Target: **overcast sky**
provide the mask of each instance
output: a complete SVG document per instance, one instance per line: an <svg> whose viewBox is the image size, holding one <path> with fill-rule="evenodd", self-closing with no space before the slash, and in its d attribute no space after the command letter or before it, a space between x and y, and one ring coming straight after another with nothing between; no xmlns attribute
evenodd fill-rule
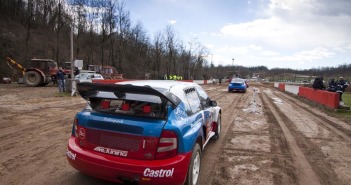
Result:
<svg viewBox="0 0 351 185"><path fill-rule="evenodd" d="M134 23L139 21L152 39L155 32L164 30L168 24L172 26L176 34L185 44L195 39L211 50L207 59L217 65L239 65L248 67L264 65L270 68L308 69L322 67L336 67L342 64L351 64L351 0L124 0L126 10L130 11L131 18Z"/></svg>

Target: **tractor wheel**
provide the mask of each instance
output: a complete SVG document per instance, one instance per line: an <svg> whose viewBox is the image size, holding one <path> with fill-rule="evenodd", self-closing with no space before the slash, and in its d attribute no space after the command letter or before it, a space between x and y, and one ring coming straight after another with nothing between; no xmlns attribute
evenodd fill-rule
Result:
<svg viewBox="0 0 351 185"><path fill-rule="evenodd" d="M39 86L42 84L43 84L43 80L41 76L38 72L34 71L30 71L26 73L24 77L24 83L28 86L34 87Z"/></svg>

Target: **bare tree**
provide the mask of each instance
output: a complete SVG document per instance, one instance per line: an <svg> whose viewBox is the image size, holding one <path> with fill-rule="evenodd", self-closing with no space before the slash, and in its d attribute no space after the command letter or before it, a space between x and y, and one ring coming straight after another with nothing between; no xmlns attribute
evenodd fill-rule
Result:
<svg viewBox="0 0 351 185"><path fill-rule="evenodd" d="M176 51L175 36L174 32L171 26L167 26L164 31L164 36L165 46L167 54L167 60L165 61L166 69L167 74L172 74L177 72L175 67L176 55ZM173 65L173 69L172 67Z"/></svg>
<svg viewBox="0 0 351 185"><path fill-rule="evenodd" d="M155 68L157 72L157 76L160 76L161 62L164 51L164 43L162 41L162 33L160 32L156 32L154 36L154 70ZM169 75L168 71L167 73L166 71L166 75Z"/></svg>
<svg viewBox="0 0 351 185"><path fill-rule="evenodd" d="M125 4L123 3L117 5L117 31L118 37L117 35L118 43L117 53L118 55L118 70L122 73L123 73L123 69L122 64L124 60L127 50L127 42L128 34L130 30L131 23L130 19L130 15L129 11L126 11L125 8Z"/></svg>

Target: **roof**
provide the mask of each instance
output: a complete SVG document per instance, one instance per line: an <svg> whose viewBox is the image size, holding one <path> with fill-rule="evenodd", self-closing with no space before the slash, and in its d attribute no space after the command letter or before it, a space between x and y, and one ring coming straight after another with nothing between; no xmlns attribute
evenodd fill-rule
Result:
<svg viewBox="0 0 351 185"><path fill-rule="evenodd" d="M146 94L158 96L165 99L170 102L171 102L173 106L177 106L181 100L176 94L177 94L185 88L191 86L199 86L198 84L189 82L184 82L168 80L136 80L134 81L128 81L120 82L113 84L91 83L78 83L77 88L81 96L85 99L93 98L96 97L100 97L101 93L99 92L109 92L114 94L118 97L123 97L126 93L139 94Z"/></svg>
<svg viewBox="0 0 351 185"><path fill-rule="evenodd" d="M197 86L197 84L196 83L188 82L177 81L169 80L136 80L134 81L126 81L116 83L118 84L129 84L137 86L148 86L159 89L165 89L169 90L173 87L175 86L182 87L186 87L190 85Z"/></svg>

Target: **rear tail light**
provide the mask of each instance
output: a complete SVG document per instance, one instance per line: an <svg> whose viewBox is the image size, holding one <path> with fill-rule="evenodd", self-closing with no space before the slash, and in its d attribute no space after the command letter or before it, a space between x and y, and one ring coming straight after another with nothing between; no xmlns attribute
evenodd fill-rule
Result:
<svg viewBox="0 0 351 185"><path fill-rule="evenodd" d="M73 124L74 129L74 133L76 138L78 138L78 132L77 134L78 128L78 120L76 117L74 120L74 126Z"/></svg>
<svg viewBox="0 0 351 185"><path fill-rule="evenodd" d="M157 150L155 157L157 159L161 159L174 157L177 153L177 148L178 142L176 133L172 131L162 131Z"/></svg>
<svg viewBox="0 0 351 185"><path fill-rule="evenodd" d="M217 122L212 122L212 129L215 133L217 131L218 127L218 126Z"/></svg>

